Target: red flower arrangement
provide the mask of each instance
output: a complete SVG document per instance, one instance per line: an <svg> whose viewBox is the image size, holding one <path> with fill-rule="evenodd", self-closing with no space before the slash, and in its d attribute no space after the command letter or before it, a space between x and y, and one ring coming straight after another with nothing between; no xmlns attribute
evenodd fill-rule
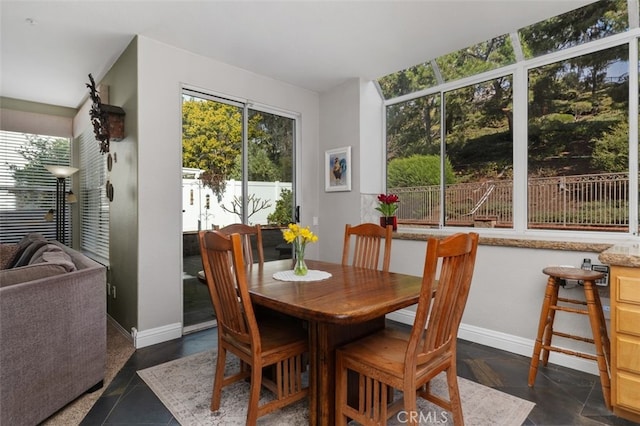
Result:
<svg viewBox="0 0 640 426"><path fill-rule="evenodd" d="M394 216L398 208L399 198L396 194L379 194L378 196L379 206L375 209L382 213L383 216L386 217Z"/></svg>

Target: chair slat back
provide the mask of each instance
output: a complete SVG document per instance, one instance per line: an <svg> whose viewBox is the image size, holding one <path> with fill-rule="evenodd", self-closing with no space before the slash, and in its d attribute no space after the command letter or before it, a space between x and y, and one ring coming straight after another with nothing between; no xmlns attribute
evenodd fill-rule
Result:
<svg viewBox="0 0 640 426"><path fill-rule="evenodd" d="M355 242L351 265L369 269L379 269L381 248L384 241L384 251L382 263L382 271L389 271L392 237L392 226L388 225L386 228L373 223L365 223L354 226L347 224L345 228L342 263L342 265L349 265L350 245L353 235Z"/></svg>
<svg viewBox="0 0 640 426"><path fill-rule="evenodd" d="M246 276L243 255L242 236L238 234L226 235L220 231L200 231L199 236L202 259L207 283L214 307L218 324L218 332L221 338L232 339L253 348L258 353L260 349L260 342L258 329L246 282Z"/></svg>
<svg viewBox="0 0 640 426"><path fill-rule="evenodd" d="M432 237L428 241L423 280L419 302L404 365L414 368L429 359L455 349L457 334L466 303L472 279L478 243L478 233L459 233L441 240ZM439 268L440 273L436 282L436 272ZM435 296L432 295L435 287Z"/></svg>
<svg viewBox="0 0 640 426"><path fill-rule="evenodd" d="M236 233L241 235L242 239L242 247L245 264L250 265L254 263L254 260L252 244L252 236L256 241L255 246L258 258L258 264L264 264L263 242L262 239L261 226L258 224L252 226L240 223L234 223L218 229L218 231L226 235L230 235Z"/></svg>

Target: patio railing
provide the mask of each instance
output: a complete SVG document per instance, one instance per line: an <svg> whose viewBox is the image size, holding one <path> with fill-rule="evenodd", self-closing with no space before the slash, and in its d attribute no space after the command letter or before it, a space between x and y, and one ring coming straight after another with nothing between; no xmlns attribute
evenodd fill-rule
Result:
<svg viewBox="0 0 640 426"><path fill-rule="evenodd" d="M528 223L530 228L606 229L623 230L628 228L629 184L628 173L609 173L607 174L567 176L543 178L532 178L528 180L527 194L528 200L527 207ZM482 221L496 227L511 227L513 222L513 180L489 180L482 182L447 185L445 189L445 224L452 226L478 226ZM436 226L439 222L441 206L439 185L402 188L390 188L389 192L397 194L401 200L398 211L398 218L401 223L407 223Z"/></svg>

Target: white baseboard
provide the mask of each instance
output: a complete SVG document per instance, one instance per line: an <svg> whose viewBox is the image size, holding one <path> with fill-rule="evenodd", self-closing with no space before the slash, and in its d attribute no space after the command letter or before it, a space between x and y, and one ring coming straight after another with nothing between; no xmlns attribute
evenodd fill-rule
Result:
<svg viewBox="0 0 640 426"><path fill-rule="evenodd" d="M109 315L107 313L107 322L115 328L126 338L131 342L133 343L133 338L131 334L126 330L114 319Z"/></svg>
<svg viewBox="0 0 640 426"><path fill-rule="evenodd" d="M131 334L133 338L133 342L136 349L142 348L182 337L182 323L175 323L147 330L139 331L134 327L132 329Z"/></svg>
<svg viewBox="0 0 640 426"><path fill-rule="evenodd" d="M458 338L480 344L528 357L532 356L535 341L531 339L527 339L517 336L469 325L462 323L458 332ZM556 352L551 352L549 359L549 363L558 365L595 375L599 375L597 362ZM415 312L407 309L403 309L389 314L386 317L391 320L405 324L412 325L415 317Z"/></svg>

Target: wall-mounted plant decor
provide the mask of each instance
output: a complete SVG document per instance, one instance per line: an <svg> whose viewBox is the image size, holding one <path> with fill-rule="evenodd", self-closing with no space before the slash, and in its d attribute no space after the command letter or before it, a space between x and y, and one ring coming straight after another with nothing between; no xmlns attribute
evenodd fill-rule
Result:
<svg viewBox="0 0 640 426"><path fill-rule="evenodd" d="M120 107L115 106L102 103L93 78L91 74L88 74L90 82L86 85L90 90L89 96L93 102L89 113L93 127L95 136L100 145L101 153L109 153L110 147L110 141L118 141L124 139L124 123L125 111Z"/></svg>

